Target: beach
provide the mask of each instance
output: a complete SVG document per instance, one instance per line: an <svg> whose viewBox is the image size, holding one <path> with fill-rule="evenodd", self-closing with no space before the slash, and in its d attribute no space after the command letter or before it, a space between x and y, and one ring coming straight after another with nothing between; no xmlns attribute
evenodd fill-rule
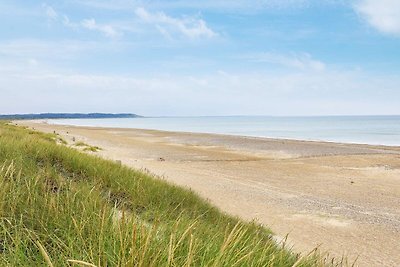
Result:
<svg viewBox="0 0 400 267"><path fill-rule="evenodd" d="M357 259L357 266L400 266L400 252L398 246L400 239L400 147L364 145L303 141L209 134L130 129L53 125L38 121L16 121L17 125L23 125L45 132L56 132L71 145L77 140L103 149L93 154L116 161L137 169L142 169L170 182L191 189L224 211L249 221L254 220L272 229L279 243L288 233L287 246L293 246L294 250L306 254L317 247L335 258L348 257L349 263Z"/></svg>

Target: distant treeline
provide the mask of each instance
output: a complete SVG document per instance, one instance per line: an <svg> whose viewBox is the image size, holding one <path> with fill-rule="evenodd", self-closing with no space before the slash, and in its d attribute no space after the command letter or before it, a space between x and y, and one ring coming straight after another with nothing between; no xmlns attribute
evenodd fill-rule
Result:
<svg viewBox="0 0 400 267"><path fill-rule="evenodd" d="M111 114L109 113L86 113L88 114L82 113L42 113L40 114L18 114L0 115L0 119L4 119L11 120L9 119L18 120L43 119L87 119L108 118L129 118L142 117L136 114L124 113Z"/></svg>

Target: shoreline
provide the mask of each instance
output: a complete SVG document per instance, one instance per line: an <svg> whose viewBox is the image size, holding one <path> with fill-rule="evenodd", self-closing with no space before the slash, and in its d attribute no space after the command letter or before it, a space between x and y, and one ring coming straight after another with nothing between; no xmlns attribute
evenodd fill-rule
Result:
<svg viewBox="0 0 400 267"><path fill-rule="evenodd" d="M400 146L399 131L398 123L400 120L400 116L349 116L305 117L250 117L246 119L234 116L235 117L208 117L187 117L139 118L131 120L127 119L113 120L47 120L52 124L65 124L80 126L93 127L126 128L147 129L186 132L206 133L215 134L226 134L238 136L245 136L295 140L335 142L333 143L358 144L382 145L391 146ZM383 118L380 121L375 118Z"/></svg>
<svg viewBox="0 0 400 267"><path fill-rule="evenodd" d="M254 219L272 229L277 236L284 236L289 233L289 244L294 245L295 251L306 253L320 245L322 251L326 251L338 258L347 254L350 263L359 255L358 265L363 266L395 266L400 264L400 256L397 252L397 244L400 239L400 211L398 210L400 189L400 147L393 147L323 142L315 142L208 134L113 128L99 128L59 125L23 121L15 121L20 125L24 125L40 131L51 132L56 131L73 146L72 138L101 147L103 150L93 154L112 160L118 160L125 165L150 172L171 183L190 188L217 207L226 212L249 221Z"/></svg>
<svg viewBox="0 0 400 267"><path fill-rule="evenodd" d="M149 131L171 133L193 134L204 135L215 135L229 137L235 137L253 139L259 139L265 141L288 141L301 142L323 144L349 145L362 146L375 147L391 149L400 149L400 144L396 145L381 144L375 143L350 142L330 140L304 139L299 138L277 137L245 135L240 134L224 133L203 132L189 131L177 131L157 129L141 128L117 127L96 126L88 125L77 125L69 124L53 123L49 123L48 120L25 120L24 122L31 123L43 123L48 125L61 126L73 127L80 128L89 128L107 130L130 130ZM19 121L11 121L15 123Z"/></svg>

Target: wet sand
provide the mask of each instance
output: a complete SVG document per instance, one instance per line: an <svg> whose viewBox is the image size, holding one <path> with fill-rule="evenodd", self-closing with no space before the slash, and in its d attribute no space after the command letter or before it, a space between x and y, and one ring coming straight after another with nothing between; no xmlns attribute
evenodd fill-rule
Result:
<svg viewBox="0 0 400 267"><path fill-rule="evenodd" d="M238 216L246 220L254 219L272 229L279 239L289 234L289 244L294 246L294 250L306 253L319 246L322 251L329 251L330 255L337 257L347 256L350 262L358 257L357 266L400 266L400 147L393 147L285 140L208 134L168 132L149 130L81 127L50 125L36 121L19 122L18 123L46 132L56 131L71 144L73 139L103 148L95 154L109 159L116 160L135 168L147 170L173 183L190 188L227 213Z"/></svg>

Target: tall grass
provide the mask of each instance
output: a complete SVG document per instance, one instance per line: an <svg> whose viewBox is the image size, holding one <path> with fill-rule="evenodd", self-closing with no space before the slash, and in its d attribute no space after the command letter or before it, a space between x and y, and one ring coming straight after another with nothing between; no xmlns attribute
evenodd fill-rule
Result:
<svg viewBox="0 0 400 267"><path fill-rule="evenodd" d="M270 231L254 223L246 223L223 213L190 191L167 183L159 179L106 160L80 152L59 143L56 135L39 133L0 122L0 266L7 266L321 266L326 264L315 254L303 258L279 246L272 240Z"/></svg>

